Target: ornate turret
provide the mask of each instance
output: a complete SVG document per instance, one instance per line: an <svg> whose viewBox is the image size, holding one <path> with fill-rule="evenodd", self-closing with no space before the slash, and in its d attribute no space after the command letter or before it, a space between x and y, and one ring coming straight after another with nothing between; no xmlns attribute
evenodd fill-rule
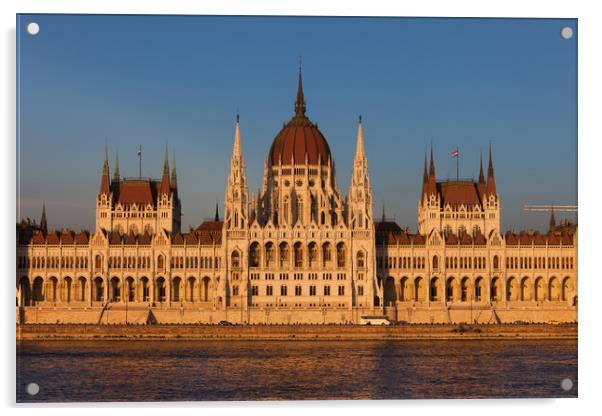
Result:
<svg viewBox="0 0 602 416"><path fill-rule="evenodd" d="M356 148L356 152L354 160L354 165L350 188L348 195L349 223L354 229L371 229L373 220L372 205L372 197L366 157L364 150L363 139L362 117L359 114L358 121L358 131Z"/></svg>
<svg viewBox="0 0 602 416"><path fill-rule="evenodd" d="M549 223L549 232L552 233L555 231L556 227L556 222L555 217L554 210L553 206L552 206L550 218Z"/></svg>
<svg viewBox="0 0 602 416"><path fill-rule="evenodd" d="M248 193L246 183L246 176L244 166L244 160L241 145L239 116L237 113L236 120L234 142L230 165L230 172L227 183L225 199L225 214L224 218L227 229L245 229L248 225Z"/></svg>

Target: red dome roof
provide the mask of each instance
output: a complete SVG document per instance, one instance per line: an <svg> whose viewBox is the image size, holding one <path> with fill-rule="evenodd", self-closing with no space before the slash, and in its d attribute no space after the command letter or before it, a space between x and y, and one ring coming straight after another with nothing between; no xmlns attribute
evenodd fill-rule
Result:
<svg viewBox="0 0 602 416"><path fill-rule="evenodd" d="M322 164L327 164L331 155L329 147L326 140L315 124L310 121L305 114L306 107L303 94L301 73L299 73L299 83L297 97L295 105L295 115L282 129L275 138L269 152L268 161L270 166L277 165L281 162L285 165L300 164L305 164L306 158L309 164L313 165L317 165L320 159Z"/></svg>

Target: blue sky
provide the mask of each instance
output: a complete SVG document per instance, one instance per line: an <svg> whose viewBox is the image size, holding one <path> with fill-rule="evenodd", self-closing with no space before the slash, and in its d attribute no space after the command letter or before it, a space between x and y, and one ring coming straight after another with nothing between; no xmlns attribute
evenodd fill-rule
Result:
<svg viewBox="0 0 602 416"><path fill-rule="evenodd" d="M138 176L137 147L143 145L143 176L160 177L165 143L176 152L184 229L212 216L217 199L222 204L233 138L235 115L239 111L250 192L260 187L263 162L274 137L293 113L298 62L301 54L307 113L327 138L336 162L339 186L345 194L350 180L359 113L363 114L364 138L377 215L385 201L387 214L401 225L415 229L424 153L432 141L438 178L455 177L455 161L449 154L457 145L460 150L460 177L477 177L480 151L486 156L490 142L493 148L496 181L502 200L502 229L547 228L548 214L522 212L523 204L577 204L577 134L576 79L577 37L567 40L560 36L560 28L570 25L577 34L577 20L377 18L43 15L19 15L17 28L19 177L20 216L38 218L45 200L50 227L93 228L95 195L98 191L105 139L109 147L111 172L118 150L122 175ZM37 36L28 35L24 29L31 20L41 25Z"/></svg>

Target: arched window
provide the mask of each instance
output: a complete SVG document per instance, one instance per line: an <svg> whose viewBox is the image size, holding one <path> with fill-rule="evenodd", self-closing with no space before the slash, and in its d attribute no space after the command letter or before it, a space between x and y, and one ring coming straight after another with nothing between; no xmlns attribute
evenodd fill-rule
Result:
<svg viewBox="0 0 602 416"><path fill-rule="evenodd" d="M163 270L165 266L164 257L161 255L159 255L157 259L157 268L161 270Z"/></svg>
<svg viewBox="0 0 602 416"><path fill-rule="evenodd" d="M337 244L337 267L345 267L345 248L344 243L341 243Z"/></svg>
<svg viewBox="0 0 602 416"><path fill-rule="evenodd" d="M296 242L294 246L294 264L296 268L302 267L303 265L303 251L302 246L300 242Z"/></svg>
<svg viewBox="0 0 602 416"><path fill-rule="evenodd" d="M289 257L289 251L288 244L284 242L280 244L279 249L279 264L281 268L287 266L287 264Z"/></svg>
<svg viewBox="0 0 602 416"><path fill-rule="evenodd" d="M499 267L499 258L496 254L493 258L493 267L494 269L498 269Z"/></svg>
<svg viewBox="0 0 602 416"><path fill-rule="evenodd" d="M439 265L438 266L439 259L438 261L438 256L434 255L432 259L432 268L435 270L437 270Z"/></svg>
<svg viewBox="0 0 602 416"><path fill-rule="evenodd" d="M364 252L360 250L360 251L357 252L356 261L357 259L357 267L360 268L364 268L365 266L365 256Z"/></svg>
<svg viewBox="0 0 602 416"><path fill-rule="evenodd" d="M234 268L240 268L240 255L237 250L231 253L231 267Z"/></svg>
<svg viewBox="0 0 602 416"><path fill-rule="evenodd" d="M96 270L100 270L102 267L102 256L100 255L96 255L95 258L95 268Z"/></svg>
<svg viewBox="0 0 602 416"><path fill-rule="evenodd" d="M255 242L251 244L249 252L249 266L252 267L259 267L260 265L260 260L259 243Z"/></svg>

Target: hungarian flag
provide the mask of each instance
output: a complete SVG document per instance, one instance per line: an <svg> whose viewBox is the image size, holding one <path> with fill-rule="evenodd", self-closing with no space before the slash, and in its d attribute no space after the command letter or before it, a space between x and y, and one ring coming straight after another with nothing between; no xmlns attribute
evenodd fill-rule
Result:
<svg viewBox="0 0 602 416"><path fill-rule="evenodd" d="M137 155L140 156L142 155L142 150L141 145L137 152Z"/></svg>
<svg viewBox="0 0 602 416"><path fill-rule="evenodd" d="M458 157L459 155L459 151L457 148L453 150L451 154L452 157Z"/></svg>

